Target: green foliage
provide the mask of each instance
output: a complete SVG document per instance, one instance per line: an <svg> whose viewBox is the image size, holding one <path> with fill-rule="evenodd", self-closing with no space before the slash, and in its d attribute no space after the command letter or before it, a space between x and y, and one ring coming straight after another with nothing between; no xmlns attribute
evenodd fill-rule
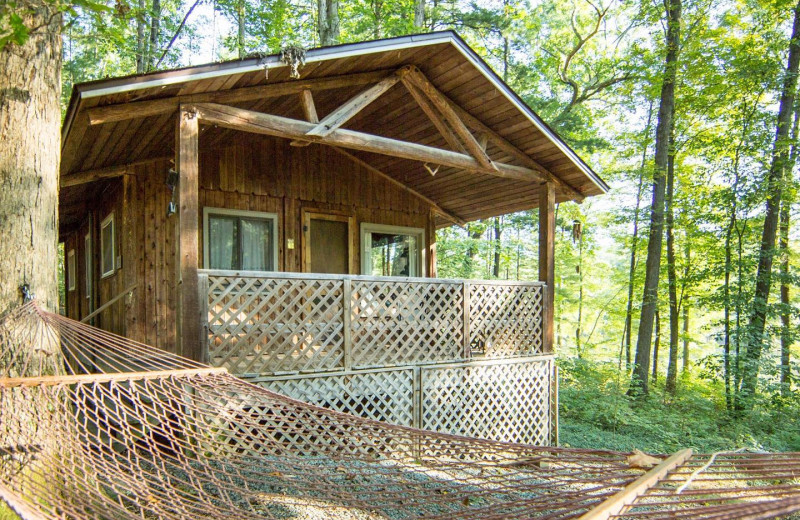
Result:
<svg viewBox="0 0 800 520"><path fill-rule="evenodd" d="M691 447L702 452L747 448L776 451L800 451L800 424L792 419L800 414L800 401L796 392L791 399L783 400L774 396L759 402L754 411L743 420L727 414L719 383L691 375L682 378L680 393L674 397L665 394L662 387L657 385L649 397L642 401L635 401L626 395L627 377L621 376L615 364L580 360L561 360L560 365L560 436L562 445L590 448L602 448L625 451L636 449L657 453L670 453L685 447Z"/></svg>

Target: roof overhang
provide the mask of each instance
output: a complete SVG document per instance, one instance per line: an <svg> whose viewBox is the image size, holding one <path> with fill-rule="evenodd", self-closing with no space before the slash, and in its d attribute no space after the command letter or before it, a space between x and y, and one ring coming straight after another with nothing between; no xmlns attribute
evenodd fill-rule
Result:
<svg viewBox="0 0 800 520"><path fill-rule="evenodd" d="M567 184L585 197L605 193L609 186L511 89L492 70L457 34L447 31L307 50L301 80L322 78L340 73L353 74L412 65L425 71L433 84L474 118L506 139L550 171L554 178ZM75 86L62 130L62 175L66 177L82 171L113 168L153 156L162 156L169 150L156 144L174 142L165 134L174 132L174 126L156 118L136 123L122 122L92 125L87 122L87 112L94 108L203 93L232 91L238 89L287 81L287 67L278 54L85 83ZM494 201L492 195L506 188L517 192L523 187L512 182L506 186L489 177L483 185L477 178L469 186L475 201L466 205L461 192L457 200L437 188L436 183L417 175L414 179L398 179L446 207L450 206L470 220L536 206L538 202L535 190L515 204L501 204L508 199L500 192ZM142 128L160 124L165 135L149 135L155 145L141 144L135 153L129 153L125 145L126 136ZM433 125L419 119L418 114L401 110L396 117L419 120L412 132L423 141L438 145ZM381 157L379 166L393 177L409 168ZM381 130L371 127L366 113L362 121L353 121L362 131ZM98 191L72 187L71 198ZM276 108L246 102L241 108L259 110ZM407 102L399 93L390 99L393 108ZM332 99L346 98L351 93L344 89L331 94ZM359 158L371 162L373 154L361 154ZM322 105L331 104L321 96ZM576 197L561 196L560 201ZM455 170L446 175L458 175ZM383 121L384 127L392 122Z"/></svg>

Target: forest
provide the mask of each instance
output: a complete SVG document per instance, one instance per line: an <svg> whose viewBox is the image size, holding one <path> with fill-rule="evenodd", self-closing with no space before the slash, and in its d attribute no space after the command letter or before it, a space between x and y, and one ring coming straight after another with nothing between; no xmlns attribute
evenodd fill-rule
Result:
<svg viewBox="0 0 800 520"><path fill-rule="evenodd" d="M800 341L798 182L800 115L797 78L800 55L800 3L778 0L605 0L475 1L453 0L49 0L52 12L60 16L63 45L61 104L63 114L74 83L196 64L438 30L456 30L518 94L590 164L612 188L607 195L557 206L555 337L561 372L561 443L568 446L669 452L686 445L707 451L729 449L800 450ZM438 277L536 279L538 214L534 210L440 230L437 239ZM23 43L37 27L26 23L26 2L4 2L0 10L0 46Z"/></svg>

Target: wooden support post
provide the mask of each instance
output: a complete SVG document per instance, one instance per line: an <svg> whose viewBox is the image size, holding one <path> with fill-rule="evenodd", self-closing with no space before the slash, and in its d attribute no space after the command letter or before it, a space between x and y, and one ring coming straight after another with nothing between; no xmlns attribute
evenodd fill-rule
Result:
<svg viewBox="0 0 800 520"><path fill-rule="evenodd" d="M546 285L543 296L542 329L542 344L544 353L552 353L554 349L554 250L555 218L555 186L551 181L541 184L539 199L539 281L544 282Z"/></svg>
<svg viewBox="0 0 800 520"><path fill-rule="evenodd" d="M199 214L198 206L199 190L199 119L195 111L183 107L178 111L177 152L176 164L180 175L177 188L178 200L177 227L177 258L178 318L177 331L178 345L183 356L200 362L203 356L202 347L199 341L200 335L198 288L198 276Z"/></svg>

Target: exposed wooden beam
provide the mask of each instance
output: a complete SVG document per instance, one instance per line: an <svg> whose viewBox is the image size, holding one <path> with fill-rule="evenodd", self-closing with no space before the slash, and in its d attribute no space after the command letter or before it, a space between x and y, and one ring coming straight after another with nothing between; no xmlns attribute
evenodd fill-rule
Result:
<svg viewBox="0 0 800 520"><path fill-rule="evenodd" d="M394 74L369 87L351 98L324 118L311 130L306 134L310 137L323 137L327 136L351 119L393 86L405 75L409 72L409 67L403 67Z"/></svg>
<svg viewBox="0 0 800 520"><path fill-rule="evenodd" d="M311 123L318 123L319 119L312 93L310 90L306 89L300 92L300 100L304 115L307 121ZM290 142L290 145L296 147L303 147L308 146L311 142L295 140Z"/></svg>
<svg viewBox="0 0 800 520"><path fill-rule="evenodd" d="M444 96L428 79L418 68L414 67L407 77L414 85L422 91L439 111L455 132L461 139L467 150L478 162L484 168L489 169L496 168L491 160L470 131L452 107Z"/></svg>
<svg viewBox="0 0 800 520"><path fill-rule="evenodd" d="M233 103L298 94L304 90L326 90L374 83L392 74L393 71L376 71L356 74L303 80L297 80L265 85L171 97L170 98L123 103L98 107L87 110L88 119L91 125L102 124L175 112L181 104L200 103Z"/></svg>
<svg viewBox="0 0 800 520"><path fill-rule="evenodd" d="M498 177L515 179L530 182L540 182L544 180L540 174L526 167L501 163L496 163L494 168L483 168L475 158L468 155L423 145L340 128L325 137L310 140L323 144L364 151L457 168L472 172L484 173ZM314 127L313 123L228 106L213 104L196 104L195 108L203 122L228 128L291 139L309 139L306 133Z"/></svg>
<svg viewBox="0 0 800 520"><path fill-rule="evenodd" d="M453 101L448 98L448 102L466 124L475 131L481 133L487 140L531 169L537 172L545 179L554 183L558 191L568 195L571 199L582 202L586 197L580 192L554 176L549 170L472 115Z"/></svg>
<svg viewBox="0 0 800 520"><path fill-rule="evenodd" d="M428 117L448 144L453 151L460 152L465 151L463 146L451 129L432 105L426 96L420 92L408 78L403 78L402 82L417 104Z"/></svg>
<svg viewBox="0 0 800 520"><path fill-rule="evenodd" d="M60 177L60 187L63 188L81 185L105 179L117 178L122 176L129 172L130 168L126 165L122 165L84 171Z"/></svg>
<svg viewBox="0 0 800 520"><path fill-rule="evenodd" d="M148 159L120 165L116 165L103 168L93 169L83 171L61 176L60 179L60 188L76 186L93 182L100 180L120 177L124 175L133 173L133 169L137 166L144 164L162 160L174 160L174 157L160 157Z"/></svg>
<svg viewBox="0 0 800 520"><path fill-rule="evenodd" d="M300 93L301 104L306 120L312 123L318 123L319 119L316 108L312 93L310 89L303 89Z"/></svg>
<svg viewBox="0 0 800 520"><path fill-rule="evenodd" d="M467 224L465 220L442 208L438 203L380 170L349 152L338 147L333 146L332 148L341 154L349 158L353 161L369 171L395 185L407 192L429 204L434 211L460 226L464 227Z"/></svg>

